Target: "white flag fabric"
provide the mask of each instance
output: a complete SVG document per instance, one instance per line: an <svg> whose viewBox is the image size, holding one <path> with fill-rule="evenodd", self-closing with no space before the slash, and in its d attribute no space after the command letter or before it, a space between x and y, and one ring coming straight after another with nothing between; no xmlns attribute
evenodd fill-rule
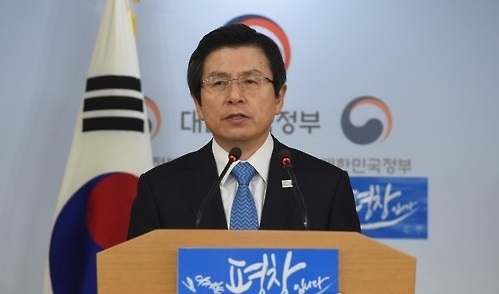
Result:
<svg viewBox="0 0 499 294"><path fill-rule="evenodd" d="M86 85L82 108L77 120L76 127L56 209L55 220L50 243L49 264L50 280L44 290L55 293L97 293L96 276L96 253L126 240L131 206L136 194L136 188L139 175L152 167L152 153L144 97L142 93L137 55L130 8L127 0L107 0L100 26Z"/></svg>

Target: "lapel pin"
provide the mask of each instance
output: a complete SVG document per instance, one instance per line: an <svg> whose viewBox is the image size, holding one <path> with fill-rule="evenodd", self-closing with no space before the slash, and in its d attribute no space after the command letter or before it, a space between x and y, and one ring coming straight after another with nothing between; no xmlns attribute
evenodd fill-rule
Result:
<svg viewBox="0 0 499 294"><path fill-rule="evenodd" d="M291 188L293 187L292 180L290 179L286 180L282 180L282 188Z"/></svg>

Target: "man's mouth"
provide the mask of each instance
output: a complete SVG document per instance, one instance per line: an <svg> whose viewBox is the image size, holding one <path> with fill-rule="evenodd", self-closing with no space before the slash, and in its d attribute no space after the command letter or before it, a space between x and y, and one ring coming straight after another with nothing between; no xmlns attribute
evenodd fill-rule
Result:
<svg viewBox="0 0 499 294"><path fill-rule="evenodd" d="M225 118L232 120L237 120L247 118L247 116L243 114L233 114L229 115Z"/></svg>

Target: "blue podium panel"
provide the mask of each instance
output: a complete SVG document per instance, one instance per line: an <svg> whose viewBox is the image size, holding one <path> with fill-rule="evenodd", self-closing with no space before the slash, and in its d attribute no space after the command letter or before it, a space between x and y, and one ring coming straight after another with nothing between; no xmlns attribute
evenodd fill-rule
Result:
<svg viewBox="0 0 499 294"><path fill-rule="evenodd" d="M297 293L301 294L314 293L338 293L338 250L334 249L276 249L232 248L178 248L178 270L177 293L182 294L196 293L200 294L253 293L261 294L284 293Z"/></svg>

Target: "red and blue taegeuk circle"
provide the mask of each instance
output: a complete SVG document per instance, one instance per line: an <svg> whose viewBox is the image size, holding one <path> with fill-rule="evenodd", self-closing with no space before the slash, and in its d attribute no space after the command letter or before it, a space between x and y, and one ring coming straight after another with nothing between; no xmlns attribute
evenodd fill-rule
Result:
<svg viewBox="0 0 499 294"><path fill-rule="evenodd" d="M50 247L49 262L53 293L96 293L96 254L100 251L118 244L126 240L131 207L136 194L136 189L138 180L135 175L119 172L114 172L100 175L87 182L71 196L57 217L53 230Z"/></svg>

